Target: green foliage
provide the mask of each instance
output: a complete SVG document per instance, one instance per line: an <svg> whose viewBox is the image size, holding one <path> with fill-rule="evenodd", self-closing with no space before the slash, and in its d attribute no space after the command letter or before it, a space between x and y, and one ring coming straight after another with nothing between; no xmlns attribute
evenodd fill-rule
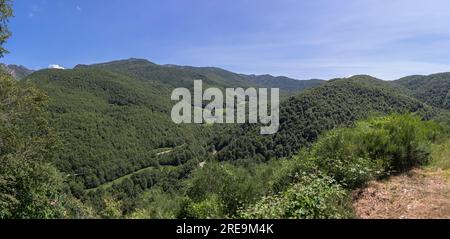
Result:
<svg viewBox="0 0 450 239"><path fill-rule="evenodd" d="M5 48L1 47L6 43L7 39L11 36L11 32L8 30L8 26L7 26L9 19L13 16L12 1L10 0L0 0L0 57L3 57L5 53L9 53L8 52Z"/></svg>
<svg viewBox="0 0 450 239"><path fill-rule="evenodd" d="M140 81L122 74L93 68L95 69L57 70L43 70L30 75L25 81L35 85L44 90L51 96L49 106L52 117L52 123L59 133L63 141L64 147L58 153L56 164L60 170L74 176L73 191L80 195L80 189L86 188L91 189L146 168L162 165L178 165L204 154L203 148L205 136L201 126L195 125L176 125L171 121L170 114L171 105L169 88L151 81ZM167 149L172 152L163 155L159 155L160 148Z"/></svg>
<svg viewBox="0 0 450 239"><path fill-rule="evenodd" d="M421 102L388 83L368 76L355 76L351 78L333 80L321 86L306 91L283 102L280 107L280 129L278 133L272 136L259 136L259 125L243 125L238 137L230 141L217 156L219 160L260 159L267 160L278 157L288 157L298 152L301 148L309 146L316 141L320 134L338 127L344 127L352 125L356 121L365 119L372 116L386 115L392 113L404 113L415 112L426 119L438 116L442 111L431 107Z"/></svg>
<svg viewBox="0 0 450 239"><path fill-rule="evenodd" d="M351 216L348 201L347 194L345 190L331 178L327 177L321 177L304 174L298 179L298 183L294 184L285 191L278 195L265 197L260 201L248 209L241 211L239 217L249 219L334 219L347 218Z"/></svg>
<svg viewBox="0 0 450 239"><path fill-rule="evenodd" d="M370 119L366 121L358 122L355 127L333 130L320 139L313 146L311 150L311 156L321 170L334 178L341 183L349 187L353 187L358 186L370 180L392 172L392 171L399 172L407 170L411 167L426 164L430 157L431 144L439 139L443 130L437 123L421 121L420 117L409 115L394 115L386 117Z"/></svg>
<svg viewBox="0 0 450 239"><path fill-rule="evenodd" d="M142 194L137 200L136 210L128 216L128 218L137 219L173 219L177 218L181 211L184 198L178 195L171 193L165 192L162 188L156 187Z"/></svg>
<svg viewBox="0 0 450 239"><path fill-rule="evenodd" d="M63 202L62 192L63 188L63 178L51 163L57 142L57 138L51 130L47 121L46 106L47 96L33 87L19 87L15 81L6 76L2 75L0 81L0 218L58 218L64 215L62 206Z"/></svg>
<svg viewBox="0 0 450 239"><path fill-rule="evenodd" d="M352 187L358 186L381 175L384 171L383 160L373 160L366 155L365 152L361 152L359 146L360 146L359 141L362 132L360 128L352 129L345 128L332 131L324 137L319 139L317 143L312 146L311 156L318 168L319 168L342 184Z"/></svg>
<svg viewBox="0 0 450 239"><path fill-rule="evenodd" d="M422 121L419 117L415 117L410 115L394 115L386 118L373 119L368 122L368 126L372 128L364 139L364 145L361 145L368 153L371 158L382 158L387 159L391 167L397 171L405 171L411 167L424 164L428 162L431 150L431 143L437 142L442 136L444 129L439 125L431 121Z"/></svg>
<svg viewBox="0 0 450 239"><path fill-rule="evenodd" d="M427 76L413 76L405 77L394 82L411 91L411 95L424 102L428 104L433 106L438 107L449 110L450 108L450 73L440 73Z"/></svg>
<svg viewBox="0 0 450 239"><path fill-rule="evenodd" d="M226 209L221 200L217 194L209 195L201 201L195 202L188 198L183 201L181 208L181 210L177 216L177 218L188 219L222 219L227 217L227 213L223 211Z"/></svg>
<svg viewBox="0 0 450 239"><path fill-rule="evenodd" d="M303 151L293 159L284 161L271 179L272 192L257 203L242 210L238 216L245 218L345 218L353 215L345 189L352 189L380 176L408 169L426 163L430 158L431 145L440 141L448 135L445 128L431 121L422 121L419 117L408 114L404 115L395 114L387 117L375 118L358 122L354 127L337 129L326 134L315 143L308 152Z"/></svg>
<svg viewBox="0 0 450 239"><path fill-rule="evenodd" d="M116 200L112 198L106 197L104 200L105 207L100 213L100 217L101 217L105 219L118 219L122 217L121 204L121 202Z"/></svg>
<svg viewBox="0 0 450 239"><path fill-rule="evenodd" d="M269 75L247 75L248 80L252 82L261 87L268 88L278 88L283 91L292 92L299 92L303 91L307 89L316 87L326 83L326 81L322 80L297 80L286 77L276 77Z"/></svg>
<svg viewBox="0 0 450 239"><path fill-rule="evenodd" d="M224 87L248 86L254 84L248 77L219 69L156 65L144 60L132 59L90 66L79 66L72 70L44 70L33 73L19 84L10 80L3 81L1 87L0 166L0 217L27 218L57 218L61 217L82 218L281 218L345 218L351 216L346 190L359 186L372 179L428 162L432 143L441 141L446 131L438 124L421 120L448 115L446 111L431 107L410 96L402 87L365 76L334 80L290 98L281 105L280 131L272 136L259 136L259 125L175 125L170 118L170 93L174 87L192 87L193 79L203 79L206 86ZM418 116L396 115L359 121L373 115L386 115L395 112L414 112ZM29 85L36 86L51 96L47 106L47 96ZM63 178L54 165L65 174ZM58 130L56 135L49 125Z"/></svg>
<svg viewBox="0 0 450 239"><path fill-rule="evenodd" d="M434 145L433 144L431 152L432 151L430 163L430 167L436 168L444 170L449 170L450 168L450 141L447 140L446 142L439 144Z"/></svg>
<svg viewBox="0 0 450 239"><path fill-rule="evenodd" d="M292 183L297 181L298 176L299 172L305 174L312 175L316 175L320 173L318 167L313 160L312 161L305 151L302 151L291 159L275 160L279 162L279 165L276 165L276 168L272 176L270 182L271 193L277 194L286 190ZM273 163L268 162L272 165Z"/></svg>
<svg viewBox="0 0 450 239"><path fill-rule="evenodd" d="M63 197L63 204L62 206L64 210L64 213L63 218L72 219L92 219L99 218L98 212L93 209L95 208L90 207L78 199L74 197L69 193L64 193L60 196Z"/></svg>
<svg viewBox="0 0 450 239"><path fill-rule="evenodd" d="M197 205L201 208L218 202L219 202L223 210L216 210L216 212L223 211L224 215L234 215L238 209L247 203L251 202L259 197L262 188L256 178L252 177L252 174L242 167L236 167L230 164L214 162L209 162L202 168L196 170L188 181L187 190L187 195L192 199L194 203L201 203Z"/></svg>

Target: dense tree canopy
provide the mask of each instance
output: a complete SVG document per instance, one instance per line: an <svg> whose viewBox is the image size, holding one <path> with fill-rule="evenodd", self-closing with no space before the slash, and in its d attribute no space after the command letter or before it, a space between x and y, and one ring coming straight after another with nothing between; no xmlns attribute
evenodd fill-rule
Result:
<svg viewBox="0 0 450 239"><path fill-rule="evenodd" d="M151 200L143 195L153 198L166 198L174 194L177 199L177 211L163 211L157 212L172 217L227 217L236 216L239 208L268 193L259 188L271 188L263 178L257 180L263 183L235 184L239 181L246 182L259 175L269 176L272 172L264 162L294 155L300 150L310 146L324 133L337 127L348 126L359 120L375 115L385 115L391 113L413 112L425 119L447 114L445 110L433 108L410 95L408 91L399 86L367 76L357 76L345 79L336 79L288 98L281 105L281 127L279 132L272 136L260 136L257 125L175 125L170 118L171 103L169 95L173 88L181 86L191 88L194 79L203 79L206 86L227 87L248 86L254 83L243 76L215 68L203 68L157 65L138 58L95 65L79 66L72 70L41 70L30 75L21 83L25 86L30 83L45 91L50 97L49 106L50 120L62 141L62 146L53 161L57 168L68 175L68 183L71 193L96 210L101 217L111 217L114 208L133 217L157 213L145 203ZM214 159L233 162L228 166L220 167L207 163ZM199 164L216 171L203 174L198 172ZM183 200L183 193L187 190L189 200ZM240 165L248 169L235 169L233 165ZM206 193L199 193L211 187L215 189ZM222 185L213 186L217 178ZM209 211L213 211L216 215L205 215ZM276 188L286 188L281 184Z"/></svg>
<svg viewBox="0 0 450 239"><path fill-rule="evenodd" d="M403 86L411 91L411 95L424 102L428 104L436 107L443 108L449 110L450 108L450 73L440 73L427 76L411 76L400 79L394 82Z"/></svg>
<svg viewBox="0 0 450 239"><path fill-rule="evenodd" d="M231 139L225 145L220 139L216 143L225 148L217 154L220 160L232 160L253 159L266 160L276 157L283 157L292 155L302 148L309 145L317 139L320 134L336 127L350 125L354 122L371 116L399 113L414 112L420 115L425 119L436 117L447 112L429 106L416 99L399 89L386 82L367 76L355 76L351 78L333 80L324 85L306 91L290 98L282 103L280 115L280 131L273 136L260 136L256 127L246 125L242 126L238 137Z"/></svg>
<svg viewBox="0 0 450 239"><path fill-rule="evenodd" d="M21 87L7 75L3 74L0 77L0 218L54 218L63 216L62 199L61 194L63 187L63 177L52 164L53 154L58 144L58 140L49 125L46 109L47 96L42 92L31 87Z"/></svg>

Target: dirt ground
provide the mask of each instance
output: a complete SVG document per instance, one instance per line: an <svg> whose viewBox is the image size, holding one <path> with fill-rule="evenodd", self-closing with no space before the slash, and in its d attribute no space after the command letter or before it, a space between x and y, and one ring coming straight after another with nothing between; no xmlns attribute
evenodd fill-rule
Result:
<svg viewBox="0 0 450 239"><path fill-rule="evenodd" d="M397 176L393 176L383 181L372 182L365 188L357 190L353 192L353 205L358 217L364 219L450 219L450 174L448 171L425 169L415 169L408 173Z"/></svg>

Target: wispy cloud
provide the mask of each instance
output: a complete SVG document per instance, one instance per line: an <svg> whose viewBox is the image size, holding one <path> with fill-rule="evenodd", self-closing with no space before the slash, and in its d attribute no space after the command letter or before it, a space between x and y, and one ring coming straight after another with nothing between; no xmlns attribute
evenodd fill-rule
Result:
<svg viewBox="0 0 450 239"><path fill-rule="evenodd" d="M450 71L450 17L446 10L450 8L450 2L443 0L420 1L414 0L381 1L377 0L335 1L318 0L313 3L307 1L299 3L292 2L269 12L260 20L265 27L263 31L256 31L243 34L227 36L226 40L217 41L182 49L169 59L190 62L200 65L218 65L245 72L269 72L275 74L285 74L298 78L330 78L365 73L386 79L393 79L410 74L422 74L440 71Z"/></svg>
<svg viewBox="0 0 450 239"><path fill-rule="evenodd" d="M37 33L35 45L51 45L40 50L33 46L31 50L25 51L31 44L17 46L16 54L24 51L22 59L32 59L29 52L35 52L34 59L39 59L41 65L55 60L68 66L105 59L117 59L135 56L142 57L161 63L204 66L217 66L244 73L265 73L288 76L301 79L342 77L363 73L386 79L393 79L412 74L426 74L438 71L450 71L450 1L446 0L290 0L249 0L232 2L224 0L154 1L138 0L126 6L114 0L105 8L103 1L89 1L89 5L80 1L51 1L57 4L45 4L45 0L23 0L16 4L25 4L26 14L33 13L35 19L42 11L68 11L63 14L49 14L39 26L43 29ZM98 9L96 14L89 18L72 20L78 13L94 7ZM71 25L66 34L59 34L59 28L54 28L54 23L65 24L67 20ZM13 32L29 33L25 23ZM113 18L114 12L123 12L122 19ZM40 6L33 9L32 4Z"/></svg>

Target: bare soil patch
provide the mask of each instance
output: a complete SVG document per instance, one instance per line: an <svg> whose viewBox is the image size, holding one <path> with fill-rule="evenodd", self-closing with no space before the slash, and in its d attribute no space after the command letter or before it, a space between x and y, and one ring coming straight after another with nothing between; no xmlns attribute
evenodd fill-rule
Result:
<svg viewBox="0 0 450 239"><path fill-rule="evenodd" d="M357 217L364 219L450 219L450 183L448 171L425 169L414 169L408 173L397 176L393 176L383 181L377 181L371 182L364 188L353 191L353 204Z"/></svg>

